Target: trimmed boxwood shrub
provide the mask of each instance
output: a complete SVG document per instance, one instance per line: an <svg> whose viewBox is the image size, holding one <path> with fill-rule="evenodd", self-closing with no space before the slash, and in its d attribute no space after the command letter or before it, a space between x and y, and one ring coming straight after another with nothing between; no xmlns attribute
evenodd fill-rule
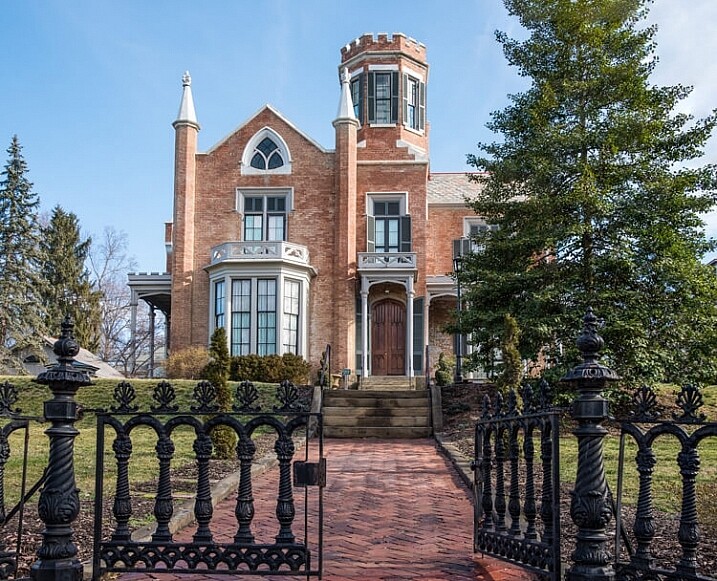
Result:
<svg viewBox="0 0 717 581"><path fill-rule="evenodd" d="M246 380L260 382L275 383L287 379L296 384L302 384L307 383L310 372L310 365L300 356L288 353L281 356L277 355L258 356L254 354L242 356L235 356L231 358L230 371L230 381L241 381Z"/></svg>

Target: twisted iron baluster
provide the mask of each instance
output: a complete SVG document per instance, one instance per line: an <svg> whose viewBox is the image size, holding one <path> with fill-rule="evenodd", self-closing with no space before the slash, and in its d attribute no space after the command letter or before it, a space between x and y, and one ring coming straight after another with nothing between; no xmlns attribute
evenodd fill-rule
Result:
<svg viewBox="0 0 717 581"><path fill-rule="evenodd" d="M510 468L511 472L510 477L511 481L510 485L509 502L508 507L511 518L510 534L517 536L521 536L520 519L521 510L520 501L519 474L519 447L518 436L520 423L517 420L510 430L509 450L510 458Z"/></svg>
<svg viewBox="0 0 717 581"><path fill-rule="evenodd" d="M506 526L505 520L506 510L505 481L504 474L504 464L506 459L505 452L505 433L503 429L496 431L495 448L496 470L496 492L495 499L496 521L496 531L506 531Z"/></svg>
<svg viewBox="0 0 717 581"><path fill-rule="evenodd" d="M492 492L491 469L492 448L491 443L491 437L494 432L490 428L485 431L483 446L483 459L482 463L483 481L483 492L482 505L484 516L483 528L488 529L492 529L494 524L493 521L493 501Z"/></svg>
<svg viewBox="0 0 717 581"><path fill-rule="evenodd" d="M152 542L172 542L172 537L169 527L169 523L173 514L173 501L171 492L170 469L170 464L175 448L171 438L164 434L159 437L156 447L156 453L159 460L159 479L156 499L155 500L154 513L157 523L157 527L155 532L152 536Z"/></svg>
<svg viewBox="0 0 717 581"><path fill-rule="evenodd" d="M637 543L635 554L631 558L631 563L639 568L650 568L654 559L651 554L650 547L655 534L655 530L653 518L652 479L653 470L656 463L654 451L650 446L639 450L636 456L637 469L639 473L639 490L636 515L633 530Z"/></svg>
<svg viewBox="0 0 717 581"><path fill-rule="evenodd" d="M254 536L251 532L251 524L254 517L254 508L252 490L252 480L251 471L252 463L256 449L254 442L249 437L242 435L237 445L237 453L240 460L240 478L237 502L235 510L235 514L239 527L234 538L236 543L245 544L253 544L255 540Z"/></svg>
<svg viewBox="0 0 717 581"><path fill-rule="evenodd" d="M527 523L525 535L525 539L537 539L536 520L537 514L534 479L535 474L534 463L534 454L533 429L532 420L528 420L528 423L523 444L524 456L525 456L526 474L524 512Z"/></svg>
<svg viewBox="0 0 717 581"><path fill-rule="evenodd" d="M112 535L112 541L129 541L131 537L128 522L132 514L132 506L130 498L130 490L128 472L128 466L132 451L132 443L130 437L123 433L119 433L115 439L112 446L117 462L117 476L116 491L113 506L113 514L116 521L116 528Z"/></svg>
<svg viewBox="0 0 717 581"><path fill-rule="evenodd" d="M696 490L696 478L699 471L700 463L699 453L696 448L684 442L682 450L678 455L678 462L683 482L682 507L678 537L679 542L682 548L682 556L677 565L677 571L683 574L696 575L697 565L696 552L700 537L700 531L698 525Z"/></svg>
<svg viewBox="0 0 717 581"><path fill-rule="evenodd" d="M294 542L295 538L291 528L292 523L295 516L295 509L293 499L290 471L291 462L295 449L292 439L285 433L281 433L275 444L275 450L279 464L279 491L277 500L276 515L280 525L280 529L278 534L275 538L277 543L282 544L289 544Z"/></svg>
<svg viewBox="0 0 717 581"><path fill-rule="evenodd" d="M543 525L543 531L542 541L547 544L552 544L554 536L553 525L553 513L554 509L552 500L553 496L552 464L553 460L552 453L553 440L551 421L548 419L543 422L541 433L541 455L540 455L542 466L542 490L540 515Z"/></svg>
<svg viewBox="0 0 717 581"><path fill-rule="evenodd" d="M213 511L210 485L209 480L209 462L212 452L212 442L210 437L202 432L195 440L193 444L193 449L197 459L198 469L198 474L197 491L194 508L194 512L197 523L197 529L193 537L194 543L211 543L213 539L209 524L211 520Z"/></svg>

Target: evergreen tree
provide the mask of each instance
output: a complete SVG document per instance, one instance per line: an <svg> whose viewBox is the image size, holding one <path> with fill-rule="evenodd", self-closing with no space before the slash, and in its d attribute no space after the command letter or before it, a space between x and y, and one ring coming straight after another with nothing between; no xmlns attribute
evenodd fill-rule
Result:
<svg viewBox="0 0 717 581"><path fill-rule="evenodd" d="M90 251L91 239L82 239L78 217L57 205L53 210L49 224L42 229L42 245L45 257L42 273L45 283L42 294L51 333L58 328L65 315L69 314L75 323L74 335L79 345L95 353L99 348L100 326L100 294L90 281L90 273L85 265Z"/></svg>
<svg viewBox="0 0 717 581"><path fill-rule="evenodd" d="M230 370L230 358L228 350L226 330L222 327L218 327L213 333L210 342L209 354L211 358L205 369L204 377L213 384L217 391L217 402L220 411L225 412L231 411L232 399L231 392L228 386L228 381ZM215 457L222 459L231 459L235 457L236 436L231 428L224 426L219 426L212 431L211 435Z"/></svg>
<svg viewBox="0 0 717 581"><path fill-rule="evenodd" d="M501 370L496 382L497 386L506 392L511 389L517 390L520 386L523 376L522 362L519 351L517 347L520 336L520 331L517 322L513 316L508 313L504 314L504 325L501 343L501 349L502 359Z"/></svg>
<svg viewBox="0 0 717 581"><path fill-rule="evenodd" d="M482 154L469 156L469 162L484 173L475 177L484 183L484 195L472 204L475 211L500 228L477 236L476 245L484 249L467 258L463 276L471 309L464 315L465 331L474 333L486 356L499 345L504 313L511 312L522 329L520 349L523 358L536 358L540 352L567 367L575 362L574 342L582 315L589 305L603 321L607 360L629 383L648 379L713 380L717 371L717 281L713 270L699 261L716 246L705 235L700 215L714 207L717 182L716 167L687 163L699 158L716 122L715 114L698 120L675 109L692 89L682 86L660 87L649 84L654 65L655 27L644 26L648 0L504 0L506 7L530 34L524 42L496 33L507 60L532 82L527 91L511 96L509 106L493 114L488 127L501 136L495 143L479 144Z"/></svg>
<svg viewBox="0 0 717 581"><path fill-rule="evenodd" d="M0 186L0 367L11 366L22 370L21 356L32 352L41 357L42 336L45 332L45 314L41 297L43 285L40 270L43 261L37 213L39 199L26 175L28 170L17 135L13 137L7 152L9 157L1 175Z"/></svg>

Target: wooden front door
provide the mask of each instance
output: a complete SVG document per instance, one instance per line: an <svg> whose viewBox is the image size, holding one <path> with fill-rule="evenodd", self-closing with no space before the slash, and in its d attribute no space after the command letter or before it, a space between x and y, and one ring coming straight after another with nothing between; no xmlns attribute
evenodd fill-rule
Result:
<svg viewBox="0 0 717 581"><path fill-rule="evenodd" d="M371 336L372 344L371 354L372 362L371 370L372 375L405 375L405 349L406 339L405 316L405 306L400 302L388 299L375 304L372 308Z"/></svg>

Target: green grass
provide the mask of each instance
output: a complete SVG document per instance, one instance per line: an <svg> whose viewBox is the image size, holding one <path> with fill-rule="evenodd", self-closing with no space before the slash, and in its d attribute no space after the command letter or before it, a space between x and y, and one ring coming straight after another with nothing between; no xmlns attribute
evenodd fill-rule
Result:
<svg viewBox="0 0 717 581"><path fill-rule="evenodd" d="M664 435L656 439L653 448L657 462L654 468L652 494L655 508L668 513L679 513L681 509L681 477L676 459L681 447L676 437ZM717 508L714 502L717 498L717 451L716 438L707 438L699 445L700 469L697 479L698 505L701 519L717 522ZM636 505L639 486L639 480L635 458L638 447L629 435L625 440L623 502L632 505ZM577 439L566 430L561 437L560 451L561 473L561 482L574 482L577 469ZM616 430L612 430L604 441L604 450L606 478L615 498L617 497L617 477L619 457L619 437ZM679 387L671 385L660 385L655 389L662 408L662 417L668 420L676 409L675 402ZM703 389L704 406L700 411L706 415L708 421L717 421L717 387L711 386ZM694 431L693 427L686 426L688 433Z"/></svg>
<svg viewBox="0 0 717 581"><path fill-rule="evenodd" d="M87 413L75 425L79 433L74 443L75 451L75 475L81 498L94 499L97 427L95 414ZM158 475L158 462L155 455L156 434L150 428L140 427L132 432L133 451L130 463L130 480L135 483L150 481ZM18 388L19 398L14 407L20 407L23 415L42 416L43 402L51 398L50 390L45 386L35 383L28 377L0 377L0 382L8 380ZM27 488L37 481L47 464L49 441L44 431L50 425L30 422L27 474ZM10 437L11 456L5 467L5 501L7 506L12 506L20 497L24 432L16 431ZM81 387L76 396L77 401L86 409L109 408L113 403L112 395L118 380L95 380L91 386ZM195 434L188 428L182 427L174 431L175 454L171 466L176 467L195 461L192 446ZM110 426L105 429L105 453L104 457L105 493L112 494L116 470L116 462L111 448L115 433ZM159 380L131 380L138 396L134 403L140 406L140 411L148 411L153 402L151 393ZM177 396L176 402L182 411L189 409L196 381L172 380ZM258 402L263 410L270 411L274 402L275 384L256 384L260 397Z"/></svg>

